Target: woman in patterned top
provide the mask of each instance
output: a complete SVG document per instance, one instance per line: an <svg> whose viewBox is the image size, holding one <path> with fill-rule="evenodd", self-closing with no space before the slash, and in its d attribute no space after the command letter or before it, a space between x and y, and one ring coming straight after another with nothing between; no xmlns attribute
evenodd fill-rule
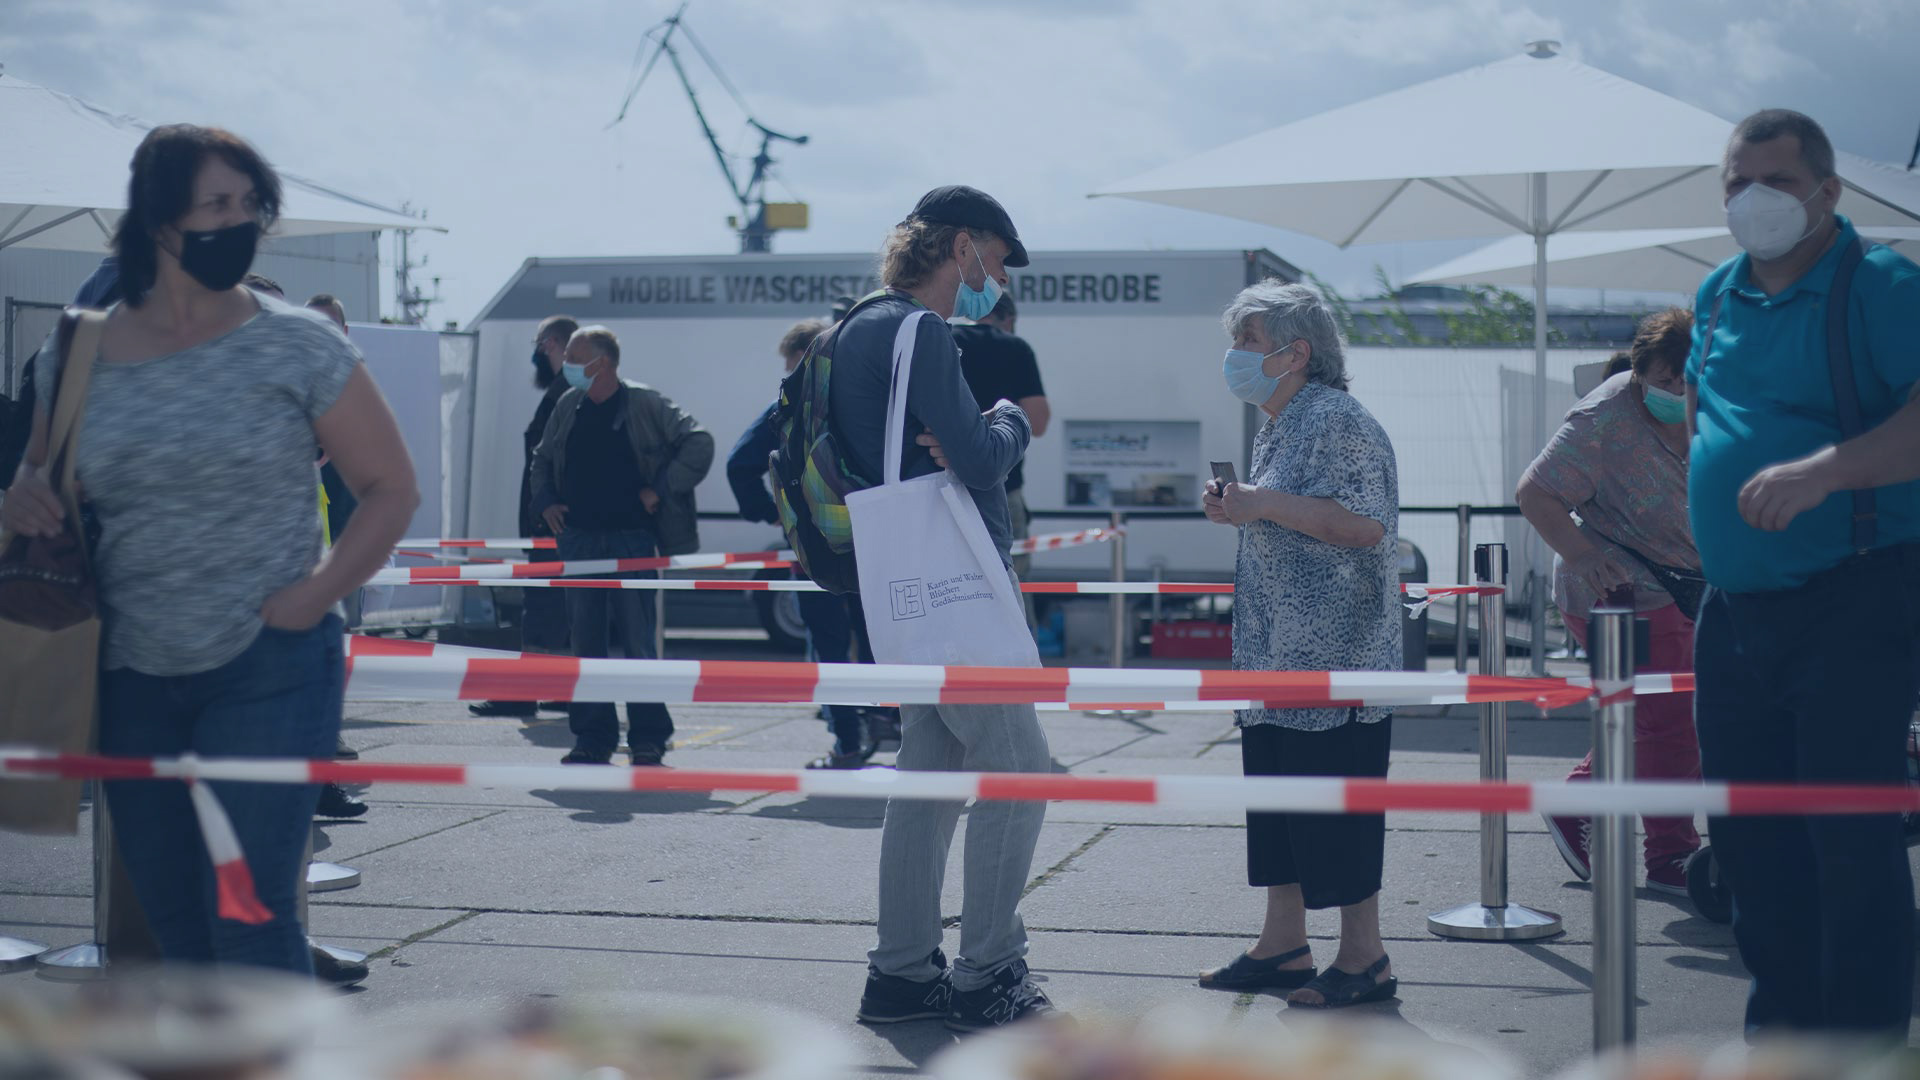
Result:
<svg viewBox="0 0 1920 1080"><path fill-rule="evenodd" d="M1210 482L1203 501L1210 521L1240 528L1234 608L1234 668L1241 670L1397 670L1402 661L1397 569L1397 471L1393 448L1378 422L1346 391L1345 342L1324 300L1307 287L1270 281L1246 288L1226 310L1222 323L1234 343L1223 365L1229 390L1269 417L1254 443L1248 483ZM1266 919L1257 943L1227 965L1201 975L1201 985L1228 989L1288 988L1295 1006L1335 1007L1391 998L1398 987L1380 937L1379 908L1384 842L1384 816L1248 813L1249 884L1267 891ZM1248 709L1237 713L1246 775L1386 776L1390 746L1390 709L1340 707L1316 709ZM1340 948L1327 970L1316 974L1306 936L1305 910L1340 908Z"/></svg>
<svg viewBox="0 0 1920 1080"><path fill-rule="evenodd" d="M1519 483L1515 503L1555 554L1553 597L1572 636L1585 647L1590 610L1614 590L1631 590L1630 604L1648 622L1650 671L1693 671L1693 634L1701 566L1689 526L1684 370L1692 340L1692 313L1675 307L1642 320L1629 351L1631 370L1606 380L1576 406ZM1647 779L1699 780L1700 753L1693 723L1691 694L1650 695L1636 702L1635 743L1636 776ZM1647 888L1674 895L1686 895L1685 863L1701 842L1689 818L1650 818L1645 821L1644 852ZM1573 873L1582 880L1590 878L1590 818L1549 817L1548 831ZM1591 754L1574 769L1569 780L1589 779Z"/></svg>

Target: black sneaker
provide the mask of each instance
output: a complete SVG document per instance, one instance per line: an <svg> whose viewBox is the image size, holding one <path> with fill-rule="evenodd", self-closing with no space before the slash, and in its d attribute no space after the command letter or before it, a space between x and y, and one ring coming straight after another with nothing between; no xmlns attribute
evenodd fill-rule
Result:
<svg viewBox="0 0 1920 1080"><path fill-rule="evenodd" d="M493 701L489 700L470 704L467 709L471 715L478 717L500 717L533 718L537 713L537 704L533 702L515 701Z"/></svg>
<svg viewBox="0 0 1920 1080"><path fill-rule="evenodd" d="M948 1017L951 1006L953 993L945 955L937 947L929 958L941 973L933 980L919 981L882 974L869 964L868 976L857 1014L858 1021L873 1024L881 1024Z"/></svg>
<svg viewBox="0 0 1920 1080"><path fill-rule="evenodd" d="M953 990L945 1022L949 1029L962 1033L987 1030L1013 1022L1056 1014L1055 1008L1043 992L1031 981L1025 961L1017 960L997 970L988 985L972 991Z"/></svg>
<svg viewBox="0 0 1920 1080"><path fill-rule="evenodd" d="M636 767L652 767L664 765L664 756L667 751L667 746L651 743L631 744L630 751L631 764Z"/></svg>
<svg viewBox="0 0 1920 1080"><path fill-rule="evenodd" d="M357 818L366 814L368 810L367 804L349 794L338 784L329 783L323 785L316 811L316 816L337 819Z"/></svg>
<svg viewBox="0 0 1920 1080"><path fill-rule="evenodd" d="M330 985L343 987L356 985L367 979L371 973L367 962L349 962L336 957L326 950L310 941L309 947L316 979Z"/></svg>

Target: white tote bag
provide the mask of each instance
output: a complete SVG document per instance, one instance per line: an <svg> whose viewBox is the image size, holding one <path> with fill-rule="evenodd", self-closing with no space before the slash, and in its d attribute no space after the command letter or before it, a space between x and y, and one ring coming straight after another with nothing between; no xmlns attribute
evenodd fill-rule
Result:
<svg viewBox="0 0 1920 1080"><path fill-rule="evenodd" d="M865 618L877 662L1039 667L1038 653L1011 577L995 547L967 488L947 471L902 481L901 475L907 399L918 321L931 313L917 310L903 321L895 342L882 484L847 494Z"/></svg>

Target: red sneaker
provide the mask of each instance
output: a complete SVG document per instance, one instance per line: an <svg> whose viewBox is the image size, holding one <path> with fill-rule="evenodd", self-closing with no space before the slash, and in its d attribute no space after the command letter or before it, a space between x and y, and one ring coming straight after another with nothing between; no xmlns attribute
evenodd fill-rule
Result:
<svg viewBox="0 0 1920 1080"><path fill-rule="evenodd" d="M1691 852L1669 857L1647 867L1644 886L1649 890L1675 896L1689 897L1686 868Z"/></svg>
<svg viewBox="0 0 1920 1080"><path fill-rule="evenodd" d="M1571 871L1582 881L1590 881L1592 872L1590 850L1592 834L1592 822L1590 818L1570 817L1555 817L1543 815L1548 834ZM1684 893L1684 872L1682 878L1682 890Z"/></svg>

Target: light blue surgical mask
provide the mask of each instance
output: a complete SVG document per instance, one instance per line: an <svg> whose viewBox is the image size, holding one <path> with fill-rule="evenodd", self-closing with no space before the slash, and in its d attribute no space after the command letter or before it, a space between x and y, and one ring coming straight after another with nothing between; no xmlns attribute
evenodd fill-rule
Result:
<svg viewBox="0 0 1920 1080"><path fill-rule="evenodd" d="M1658 422L1665 424L1680 424L1686 419L1686 398L1682 395L1676 394L1651 385L1646 385L1643 400L1651 416Z"/></svg>
<svg viewBox="0 0 1920 1080"><path fill-rule="evenodd" d="M1263 370L1264 360L1291 347L1291 343L1264 355L1253 351L1235 348L1227 350L1223 364L1223 375L1230 392L1238 398L1256 406L1262 405L1272 397L1279 387L1281 376L1267 376Z"/></svg>
<svg viewBox="0 0 1920 1080"><path fill-rule="evenodd" d="M567 382L573 387L584 390L590 387L593 380L586 372L586 366L567 362L562 365L562 372Z"/></svg>
<svg viewBox="0 0 1920 1080"><path fill-rule="evenodd" d="M982 288L976 289L968 285L963 274L957 290L954 308L955 315L976 321L986 317L993 311L1001 296L1001 285L985 269L977 245L973 247L975 258L985 280Z"/></svg>

